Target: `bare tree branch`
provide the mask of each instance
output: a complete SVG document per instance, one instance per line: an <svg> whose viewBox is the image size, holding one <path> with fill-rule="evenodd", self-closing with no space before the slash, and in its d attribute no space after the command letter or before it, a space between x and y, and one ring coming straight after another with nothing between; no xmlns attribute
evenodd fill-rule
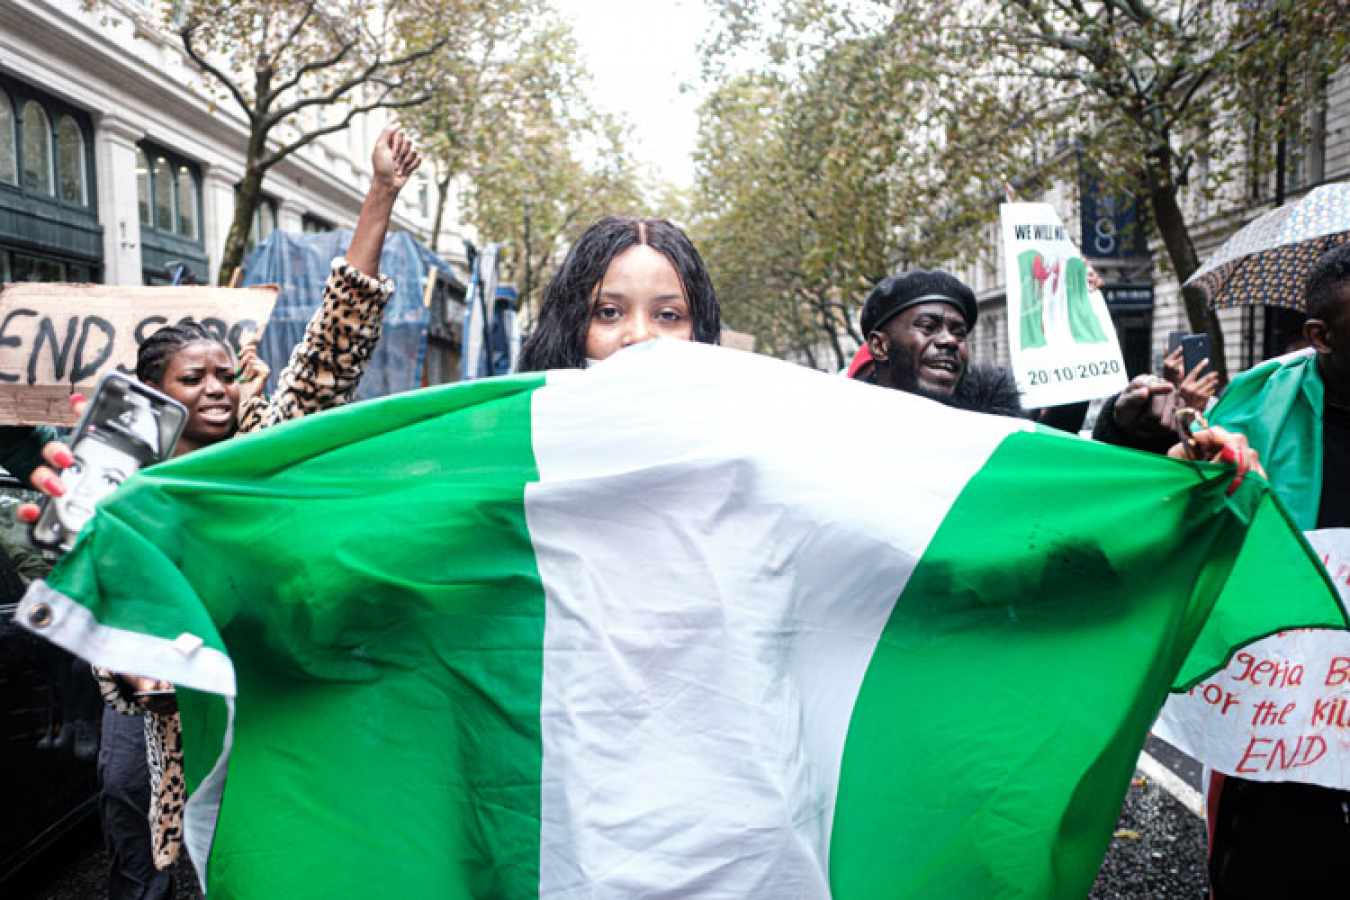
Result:
<svg viewBox="0 0 1350 900"><path fill-rule="evenodd" d="M338 66L351 52L358 45L355 40L338 43L338 51L331 55L300 66L290 78L275 87L273 91L273 96L279 96L297 87L306 75Z"/></svg>
<svg viewBox="0 0 1350 900"><path fill-rule="evenodd" d="M231 77L205 59L193 43L193 36L200 27L200 23L189 23L182 28L179 33L186 52L195 64L222 83L240 106L251 123L256 122L256 114L242 90Z"/></svg>
<svg viewBox="0 0 1350 900"><path fill-rule="evenodd" d="M348 127L355 116L378 109L395 109L412 107L427 102L428 96L422 96L396 101L379 101L350 108L347 114L341 121L306 132L294 141L279 146L260 161L258 167L264 170L269 169L277 163L322 136L343 130Z"/></svg>
<svg viewBox="0 0 1350 900"><path fill-rule="evenodd" d="M306 107L333 104L357 87L365 84L376 83L388 87L403 86L389 83L378 73L382 71L405 69L413 64L438 52L448 41L448 37L443 37L431 45L387 62L377 59L351 75L326 93L307 98L300 98L283 107L272 112L264 122L269 128L276 125ZM416 106L428 99L424 95L415 103L400 103L399 106ZM373 107L363 107L363 109L378 108L388 104L377 104Z"/></svg>
<svg viewBox="0 0 1350 900"><path fill-rule="evenodd" d="M297 20L294 26L289 32L280 46L285 47L292 46L298 39L303 32L305 26L309 21L314 12L317 0L307 0L303 14Z"/></svg>

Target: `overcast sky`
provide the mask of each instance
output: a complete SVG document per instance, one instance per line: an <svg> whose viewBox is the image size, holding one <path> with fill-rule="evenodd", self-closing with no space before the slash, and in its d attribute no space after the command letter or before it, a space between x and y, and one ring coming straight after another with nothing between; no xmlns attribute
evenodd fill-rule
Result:
<svg viewBox="0 0 1350 900"><path fill-rule="evenodd" d="M691 92L680 92L680 84L696 84L699 71L697 43L710 29L714 19L702 0L553 0L558 8L572 21L582 53L595 81L594 101L602 108L622 116L631 125L635 140L630 150L639 161L650 163L664 177L679 187L690 187L693 178L692 153L695 144L696 112L700 98Z"/></svg>

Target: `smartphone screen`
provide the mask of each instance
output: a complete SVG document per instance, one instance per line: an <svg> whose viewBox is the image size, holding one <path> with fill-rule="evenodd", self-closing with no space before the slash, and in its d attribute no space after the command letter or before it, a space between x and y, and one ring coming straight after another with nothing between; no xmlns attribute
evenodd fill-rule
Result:
<svg viewBox="0 0 1350 900"><path fill-rule="evenodd" d="M117 372L104 376L79 423L70 445L74 463L60 475L66 489L62 497L45 499L41 515L30 531L34 544L48 549L69 550L80 530L94 514L96 504L137 471L171 456L187 415L182 405L162 394Z"/></svg>

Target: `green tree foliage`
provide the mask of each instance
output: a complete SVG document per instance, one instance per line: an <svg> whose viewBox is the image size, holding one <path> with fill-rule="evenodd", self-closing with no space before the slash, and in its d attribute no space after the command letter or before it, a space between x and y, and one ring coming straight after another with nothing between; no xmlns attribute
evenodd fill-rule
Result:
<svg viewBox="0 0 1350 900"><path fill-rule="evenodd" d="M510 126L494 130L465 190L465 206L468 218L483 240L500 242L503 278L517 285L522 308L536 311L556 263L582 231L603 215L638 215L646 204L636 164L627 149L624 128L609 117L587 109L568 110L546 100L526 105L513 117Z"/></svg>
<svg viewBox="0 0 1350 900"><path fill-rule="evenodd" d="M426 157L428 173L436 191L436 203L429 243L436 250L446 211L454 193L456 178L463 179L484 155L494 130L509 126L512 113L534 98L563 96L570 88L567 76L573 61L566 55L575 49L568 33L549 16L545 0L504 0L481 9L484 21L467 31L478 37L476 43L446 55L434 70L424 70L413 88L426 96L427 101L402 116Z"/></svg>
<svg viewBox="0 0 1350 900"><path fill-rule="evenodd" d="M1231 192L1235 172L1267 197L1279 139L1300 130L1333 68L1344 63L1350 3L1340 0L978 0L949 4L806 0L722 0L723 27L707 46L710 72L746 63L780 82L788 101L775 108L769 129L788 142L769 177L816 187L820 194L847 198L846 213L855 204L882 211L879 227L854 209L852 216L808 217L815 255L848 255L869 240L889 247L883 261L934 264L978 253L982 224L994 219L1004 183L1022 185L1024 194L1067 174L1062 165L1076 149L1114 187L1134 193L1176 276L1184 282L1198 267L1182 191ZM1224 370L1222 334L1199 293L1187 290L1184 299L1192 330L1210 332L1216 367ZM761 195L724 191L714 218L756 221L750 204L763 202ZM842 303L856 309L857 290L846 280L833 280ZM709 105L702 126L705 135L722 128L720 106ZM705 174L724 170L725 159L710 154L701 161ZM785 323L801 317L799 310L775 313ZM855 182L863 177L871 196L856 192ZM781 306L802 302L783 293Z"/></svg>
<svg viewBox="0 0 1350 900"><path fill-rule="evenodd" d="M459 192L465 223L473 227L482 242L501 243L500 265L503 279L517 285L523 308L535 310L560 253L595 219L607 213L632 214L644 204L637 166L626 150L626 134L619 123L592 108L587 97L588 76L569 25L556 18L545 0L504 0L495 7L495 31L476 48L476 57L455 55L461 64L454 70L439 69L424 85L429 101L404 117L429 156L438 196L432 240L438 236L447 202Z"/></svg>
<svg viewBox="0 0 1350 900"><path fill-rule="evenodd" d="M783 122L788 89L772 77L744 76L724 86L704 104L696 158L696 206L690 227L720 295L724 317L732 328L755 335L759 350L773 355L798 357L816 366L823 345L838 345L840 331L851 329L847 308L838 298L839 292L824 273L809 270L828 268L817 237L806 174L790 156L791 138Z"/></svg>
<svg viewBox="0 0 1350 900"><path fill-rule="evenodd" d="M439 195L437 220L452 190L460 191L464 218L483 242L500 242L502 278L517 285L523 309L535 310L559 256L590 223L604 214L634 214L644 206L643 182L627 147L628 136L620 123L593 108L587 97L588 76L569 26L550 14L542 0L512 0L517 28L502 31L494 48L484 48L481 62L452 79L440 78L430 87L433 99L408 119L431 153Z"/></svg>
<svg viewBox="0 0 1350 900"><path fill-rule="evenodd" d="M773 71L738 75L725 83L702 107L698 145L693 230L711 269L731 327L753 333L764 352L801 358L813 365L844 365L850 349L845 335L857 344L856 311L873 284L913 256L914 233L898 215L915 200L914 182L897 175L913 165L905 108L896 102L909 85L907 62L876 52L885 34L831 42L813 63L810 78L793 79Z"/></svg>

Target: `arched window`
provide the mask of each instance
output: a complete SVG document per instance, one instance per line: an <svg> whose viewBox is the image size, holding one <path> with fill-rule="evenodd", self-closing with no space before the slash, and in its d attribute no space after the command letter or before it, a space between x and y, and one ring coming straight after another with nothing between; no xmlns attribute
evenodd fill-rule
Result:
<svg viewBox="0 0 1350 900"><path fill-rule="evenodd" d="M13 106L9 98L4 92L0 90L0 182L18 184L15 121Z"/></svg>
<svg viewBox="0 0 1350 900"><path fill-rule="evenodd" d="M23 163L24 185L27 189L54 195L51 127L46 112L37 102L29 100L23 106Z"/></svg>
<svg viewBox="0 0 1350 900"><path fill-rule="evenodd" d="M155 228L168 232L174 231L175 221L174 196L174 169L165 157L157 157L154 163L153 176L153 188L155 215Z"/></svg>
<svg viewBox="0 0 1350 900"><path fill-rule="evenodd" d="M153 224L151 189L150 161L146 153L138 148L136 156L137 190L138 194L139 216L141 224L149 226Z"/></svg>
<svg viewBox="0 0 1350 900"><path fill-rule="evenodd" d="M87 206L88 200L86 189L86 149L82 131L73 119L67 116L60 120L57 131L57 145L60 200Z"/></svg>
<svg viewBox="0 0 1350 900"><path fill-rule="evenodd" d="M178 188L179 224L178 232L185 237L194 239L198 237L197 215L198 211L198 189L196 179L187 165L179 166L177 178Z"/></svg>

